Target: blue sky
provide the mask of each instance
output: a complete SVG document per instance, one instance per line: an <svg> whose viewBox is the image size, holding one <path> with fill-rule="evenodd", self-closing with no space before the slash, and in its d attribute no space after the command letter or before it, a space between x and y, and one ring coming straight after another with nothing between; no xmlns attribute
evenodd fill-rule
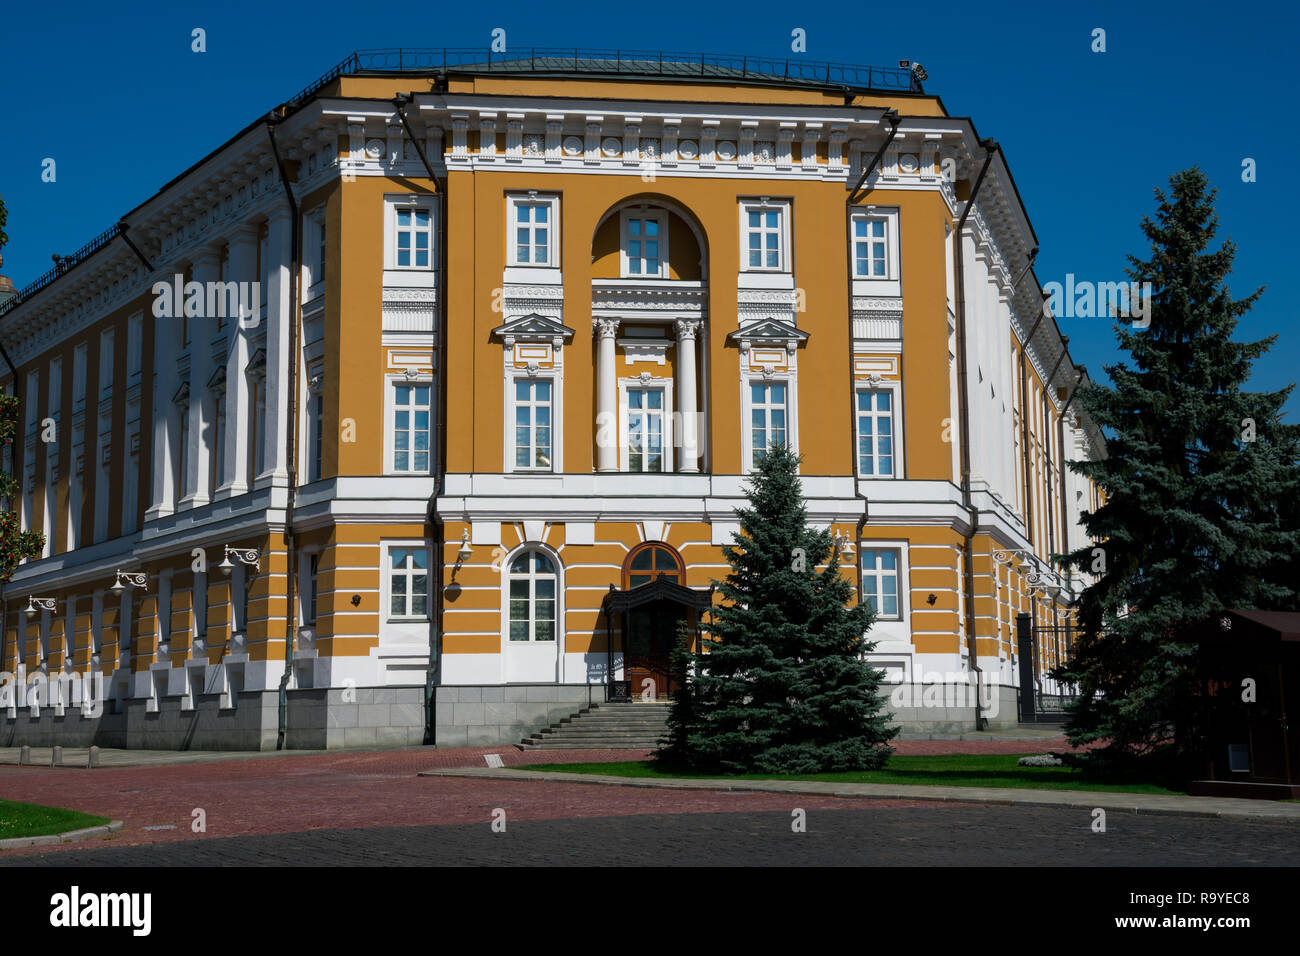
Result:
<svg viewBox="0 0 1300 956"><path fill-rule="evenodd" d="M1179 169L1199 163L1219 191L1220 238L1231 235L1239 250L1231 287L1239 296L1266 285L1264 298L1239 326L1239 339L1280 335L1272 352L1258 363L1251 387L1274 390L1294 380L1300 343L1298 246L1290 196L1300 139L1294 119L1296 7L1284 2L1225 5L1200 2L956 5L816 6L773 3L725 4L663 0L655 5L510 3L470 5L317 2L310 5L232 2L151 9L146 4L69 2L58 5L12 4L4 13L0 83L5 133L0 151L0 190L9 211L4 271L20 288L51 267L51 254L73 252L194 162L357 48L487 46L493 28L505 28L509 46L572 46L788 56L793 29L806 30L808 59L891 66L901 57L921 61L950 114L973 117L980 134L1001 142L1040 240L1039 280L1121 280L1127 253L1147 254L1138 223L1154 209L1152 190ZM1118 354L1106 319L1062 319L1073 355L1097 377ZM197 26L207 33L207 53L192 53L190 33ZM47 156L57 161L57 182L42 183L40 165ZM1257 182L1242 182L1242 161L1249 156L1257 163ZM1106 30L1106 53L1091 52L1093 29ZM1289 420L1300 420L1300 395L1288 402Z"/></svg>

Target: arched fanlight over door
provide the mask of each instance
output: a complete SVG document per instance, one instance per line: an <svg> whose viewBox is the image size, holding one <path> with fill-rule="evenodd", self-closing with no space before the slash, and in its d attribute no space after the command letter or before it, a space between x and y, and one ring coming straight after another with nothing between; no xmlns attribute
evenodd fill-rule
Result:
<svg viewBox="0 0 1300 956"><path fill-rule="evenodd" d="M675 550L663 543L651 542L639 545L630 552L623 566L624 588L634 588L663 576L674 583L685 585L683 566L680 557Z"/></svg>

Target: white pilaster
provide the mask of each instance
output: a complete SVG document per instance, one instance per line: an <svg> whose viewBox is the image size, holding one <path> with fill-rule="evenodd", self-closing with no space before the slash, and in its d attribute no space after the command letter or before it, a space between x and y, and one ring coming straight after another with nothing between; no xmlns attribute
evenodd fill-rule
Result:
<svg viewBox="0 0 1300 956"><path fill-rule="evenodd" d="M675 327L677 338L677 385L680 425L676 432L680 436L681 448L679 458L679 471L689 473L699 472L696 357L696 339L702 323L698 320L677 320Z"/></svg>
<svg viewBox="0 0 1300 956"><path fill-rule="evenodd" d="M615 339L619 324L618 319L593 319L593 328L598 338L597 370L597 472L617 472L619 443L618 427Z"/></svg>
<svg viewBox="0 0 1300 956"><path fill-rule="evenodd" d="M287 377L290 322L292 269L290 264L292 218L286 206L273 213L268 222L268 254L269 258L266 326L266 406L262 472L255 478L255 486L288 485L288 473L285 449L288 421L289 398Z"/></svg>
<svg viewBox="0 0 1300 956"><path fill-rule="evenodd" d="M211 461L208 431L214 428L216 419L214 399L208 388L212 365L211 340L216 328L216 317L208 314L207 294L200 315L188 318L190 337L190 400L188 410L188 447L184 459L187 471L185 485L188 493L178 502L178 511L208 504L209 476ZM220 280L220 250L209 245L200 252L193 263L192 279L207 288L206 283Z"/></svg>
<svg viewBox="0 0 1300 956"><path fill-rule="evenodd" d="M244 315L244 299L241 294L240 315L227 321L229 347L225 391L225 423L223 469L214 498L218 500L247 493L248 447L247 433L250 426L251 407L248 383L245 371L250 356L249 339L260 303L260 295L249 296L248 315ZM236 229L231 238L227 264L228 280L251 283L257 281L257 265L256 260L259 226L245 223Z"/></svg>
<svg viewBox="0 0 1300 956"><path fill-rule="evenodd" d="M175 509L175 463L178 450L175 445L180 431L179 411L172 400L178 385L178 361L182 352L180 310L184 301L172 304L172 310L162 310L165 314L154 317L155 331L154 339L152 420L153 426L151 457L150 505L145 514L146 521L172 514ZM178 268L174 267L155 277L159 281L172 283Z"/></svg>

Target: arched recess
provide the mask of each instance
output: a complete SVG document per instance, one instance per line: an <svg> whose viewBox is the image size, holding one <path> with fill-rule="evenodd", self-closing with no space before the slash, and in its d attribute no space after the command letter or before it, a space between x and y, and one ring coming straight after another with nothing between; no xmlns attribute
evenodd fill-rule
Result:
<svg viewBox="0 0 1300 956"><path fill-rule="evenodd" d="M685 568L684 563L679 553L669 545L660 541L653 541L640 543L630 551L625 559L622 569L622 585L624 589L630 589L654 580L661 576L677 584L686 586Z"/></svg>
<svg viewBox="0 0 1300 956"><path fill-rule="evenodd" d="M592 245L593 276L597 278L618 278L622 276L620 254L623 243L621 221L624 210L640 207L662 210L669 214L668 235L669 264L680 272L682 280L708 283L708 247L705 233L699 220L691 210L681 204L659 194L643 193L623 199L608 208L599 219L593 232ZM693 251L681 256L674 255L684 237L689 237Z"/></svg>
<svg viewBox="0 0 1300 956"><path fill-rule="evenodd" d="M561 681L565 648L564 567L557 552L537 542L528 542L513 549L501 563L501 648L503 681L507 683L548 683Z"/></svg>

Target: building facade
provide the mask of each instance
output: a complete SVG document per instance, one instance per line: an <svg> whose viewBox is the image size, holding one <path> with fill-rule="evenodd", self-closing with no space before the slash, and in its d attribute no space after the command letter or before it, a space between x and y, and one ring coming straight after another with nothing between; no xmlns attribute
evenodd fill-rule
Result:
<svg viewBox="0 0 1300 956"><path fill-rule="evenodd" d="M1072 403L1085 372L1072 361L1030 265L1038 244L1002 154L902 69L802 80L709 63L470 57L451 62L353 58L168 184L94 243L0 307L0 337L15 365L0 380L21 402L19 434L4 463L22 482L22 527L44 531L47 546L5 586L0 741L145 747L248 748L509 743L595 700L667 692L662 656L679 620L699 621L734 535L746 477L772 441L797 450L810 521L834 532L844 571L877 612L874 654L906 728L939 730L1015 724L1015 690L1029 674L1042 695L1059 693L1046 674L1068 649L1069 605L1085 582L1053 572L1048 558L1085 543L1078 521L1097 496L1064 462L1101 453L1100 435ZM1016 640L1020 614L1033 622L1032 647Z"/></svg>

